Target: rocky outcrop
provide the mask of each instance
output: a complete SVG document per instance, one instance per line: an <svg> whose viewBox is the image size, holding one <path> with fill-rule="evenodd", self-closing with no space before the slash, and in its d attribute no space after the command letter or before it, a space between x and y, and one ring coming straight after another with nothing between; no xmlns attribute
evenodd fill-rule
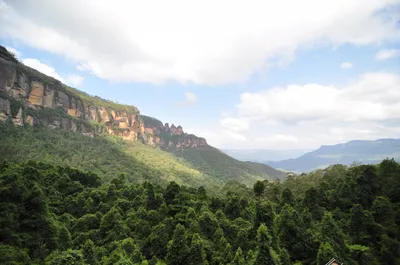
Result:
<svg viewBox="0 0 400 265"><path fill-rule="evenodd" d="M176 127L173 123L170 127L168 123L162 124L162 122L154 118L142 115L141 116L143 121L147 143L151 144L155 144L159 146L164 149L179 149L190 148L203 149L209 147L205 139L194 135L185 133L180 125Z"/></svg>
<svg viewBox="0 0 400 265"><path fill-rule="evenodd" d="M96 97L90 96L82 92L64 85L59 81L43 74L18 62L4 47L0 46L0 121L8 121L20 126L46 126L51 128L68 130L90 136L105 134L117 136L128 141L142 140L145 144L157 145L164 149L203 148L208 146L205 139L186 134L181 126L165 124L156 119L141 115L136 107L118 104Z"/></svg>
<svg viewBox="0 0 400 265"><path fill-rule="evenodd" d="M10 115L11 115L10 106L10 100L6 99L0 97L0 120L3 121L7 120Z"/></svg>
<svg viewBox="0 0 400 265"><path fill-rule="evenodd" d="M57 80L44 75L37 71L25 66L17 61L2 47L0 47L0 120L4 121L8 120L18 125L28 125L33 126L38 125L47 126L51 128L59 128L83 133L92 136L99 134L106 133L119 136L127 140L136 141L143 132L138 110L131 106L120 105L96 98L92 97L88 97L81 92L66 86Z"/></svg>

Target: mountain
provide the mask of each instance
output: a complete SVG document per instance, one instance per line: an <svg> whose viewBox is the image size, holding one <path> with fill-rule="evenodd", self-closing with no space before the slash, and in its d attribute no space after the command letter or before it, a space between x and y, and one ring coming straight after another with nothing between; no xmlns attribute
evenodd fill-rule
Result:
<svg viewBox="0 0 400 265"><path fill-rule="evenodd" d="M249 161L258 162L262 163L266 161L278 161L293 158L299 157L299 156L304 154L311 150L294 149L286 150L279 150L257 149L222 149L223 152L236 159L243 161Z"/></svg>
<svg viewBox="0 0 400 265"><path fill-rule="evenodd" d="M366 164L375 164L386 158L393 158L396 160L400 160L400 139L380 139L375 141L361 140L356 140L341 144L331 145L324 145L314 151L305 154L297 158L284 160L275 162L275 161L265 162L270 166L288 171L299 172L308 172L320 168L324 168L330 165L337 164L349 165L355 162Z"/></svg>
<svg viewBox="0 0 400 265"><path fill-rule="evenodd" d="M256 165L239 161L224 154L207 143L206 139L185 133L182 127L163 123L155 118L142 115L136 107L120 104L91 95L65 85L58 81L18 62L5 48L0 46L0 121L4 122L2 126L1 157L22 162L28 159L77 167L82 170L90 170L107 179L111 179L115 167L129 175L131 180L136 181L152 180L163 183L174 180L179 183L193 186L208 185L218 186L229 180L238 180L247 185L252 185L256 180L284 178L286 174L264 165Z"/></svg>

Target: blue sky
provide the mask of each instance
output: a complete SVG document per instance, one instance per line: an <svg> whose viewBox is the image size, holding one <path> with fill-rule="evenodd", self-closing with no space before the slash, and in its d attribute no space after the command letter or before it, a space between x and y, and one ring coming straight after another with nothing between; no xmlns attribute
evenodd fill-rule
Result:
<svg viewBox="0 0 400 265"><path fill-rule="evenodd" d="M226 5L214 5L207 1L198 2L195 12L183 2L173 0L163 13L157 13L152 6L133 1L106 1L82 3L78 1L71 1L66 4L40 0L42 6L24 1L0 1L0 44L16 51L20 60L37 69L60 78L66 83L90 94L138 107L142 114L153 116L165 122L183 125L184 130L206 138L211 144L221 148L258 149L306 149L356 139L373 139L385 137L399 137L400 126L385 127L387 120L400 120L400 113L392 99L400 96L400 39L398 1L326 1L324 6L317 1L306 1L293 12L285 9L285 4L296 5L296 1L283 1L282 5L266 3L262 1L235 2L227 12ZM137 10L138 20L123 10ZM103 17L111 9L120 16ZM182 8L188 14L176 13L174 5ZM257 10L263 8L271 12L269 16ZM346 4L349 15L340 11ZM144 14L159 15L150 20ZM99 11L84 12L95 6ZM313 12L307 7L307 3L316 8ZM216 11L208 11L211 4ZM174 22L170 16L178 17ZM129 27L138 24L143 27ZM74 14L73 10L83 10ZM204 17L210 20L204 23ZM242 15L243 21L237 20Z"/></svg>

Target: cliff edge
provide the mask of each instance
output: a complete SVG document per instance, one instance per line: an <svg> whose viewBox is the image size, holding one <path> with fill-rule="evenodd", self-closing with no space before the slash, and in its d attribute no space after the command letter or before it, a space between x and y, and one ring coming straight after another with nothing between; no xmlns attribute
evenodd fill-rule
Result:
<svg viewBox="0 0 400 265"><path fill-rule="evenodd" d="M59 128L81 133L88 136L92 136L104 134L114 135L129 141L141 141L150 145L156 145L164 149L201 148L208 148L206 140L184 132L181 126L164 124L157 119L142 115L136 107L120 104L94 96L89 95L83 92L65 85L53 78L45 75L21 63L10 53L4 47L0 46L0 121L5 121L21 126L46 126L52 128Z"/></svg>

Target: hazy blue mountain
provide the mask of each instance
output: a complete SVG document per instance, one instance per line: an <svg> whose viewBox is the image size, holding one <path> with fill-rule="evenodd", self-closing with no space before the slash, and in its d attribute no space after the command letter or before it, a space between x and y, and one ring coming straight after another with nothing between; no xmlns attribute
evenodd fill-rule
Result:
<svg viewBox="0 0 400 265"><path fill-rule="evenodd" d="M325 145L314 151L305 154L295 159L288 159L280 161L272 161L264 162L267 164L278 169L283 169L287 171L300 172L308 172L318 168L324 168L330 165L339 164L349 165L355 162L366 164L367 163L372 164L380 162L383 158L393 158L398 161L400 160L400 139L380 139L374 141L356 140L341 144L325 146Z"/></svg>
<svg viewBox="0 0 400 265"><path fill-rule="evenodd" d="M256 149L222 149L223 152L236 159L243 161L261 162L270 161L278 161L298 157L312 150L295 149L285 150L278 150Z"/></svg>

